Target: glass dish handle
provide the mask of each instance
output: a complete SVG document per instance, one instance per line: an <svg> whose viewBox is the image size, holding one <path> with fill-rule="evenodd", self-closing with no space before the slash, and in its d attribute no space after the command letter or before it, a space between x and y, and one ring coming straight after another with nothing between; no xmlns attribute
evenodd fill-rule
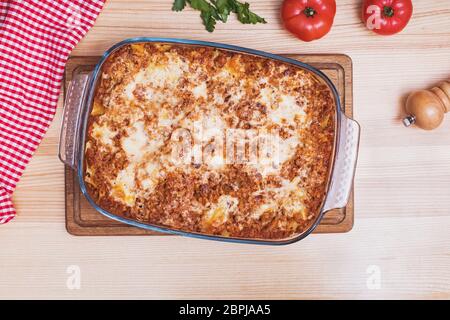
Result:
<svg viewBox="0 0 450 320"><path fill-rule="evenodd" d="M62 122L59 145L59 157L62 162L74 169L77 167L78 149L80 134L80 129L82 122L83 109L85 105L88 85L91 77L91 72L79 71L75 70L72 79L69 84L65 99L62 118Z"/></svg>
<svg viewBox="0 0 450 320"><path fill-rule="evenodd" d="M336 155L335 163L331 179L330 186L323 208L323 213L331 210L345 207L348 201L351 191L356 168L356 166L360 133L360 127L358 123L342 114L340 126L340 131L338 147Z"/></svg>

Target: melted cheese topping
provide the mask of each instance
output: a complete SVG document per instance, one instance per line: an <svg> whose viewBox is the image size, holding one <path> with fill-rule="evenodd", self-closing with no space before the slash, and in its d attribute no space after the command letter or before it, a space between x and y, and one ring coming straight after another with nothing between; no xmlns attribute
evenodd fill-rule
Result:
<svg viewBox="0 0 450 320"><path fill-rule="evenodd" d="M129 136L122 139L122 147L126 154L128 159L132 162L136 162L139 161L150 144L153 146L153 151L156 151L157 147L157 142L151 141L149 140L147 135L144 129L144 122L136 122L128 131Z"/></svg>
<svg viewBox="0 0 450 320"><path fill-rule="evenodd" d="M239 199L226 195L222 195L218 200L218 202L213 205L208 211L205 217L205 222L209 224L223 224L228 220L230 213L234 212L237 208L239 203Z"/></svg>
<svg viewBox="0 0 450 320"><path fill-rule="evenodd" d="M112 146L113 144L113 138L117 135L117 131L112 131L108 126L104 125L101 126L97 124L94 124L92 128L92 135L101 142L101 144L105 145L106 146Z"/></svg>
<svg viewBox="0 0 450 320"><path fill-rule="evenodd" d="M130 100L134 100L134 92L139 85L155 87L155 88L162 87L173 88L178 82L183 73L183 69L187 69L185 65L179 61L170 61L166 64L162 65L150 65L146 68L138 72L134 77L125 87L125 96ZM150 90L146 90L146 98L150 100L152 98L153 90L149 89Z"/></svg>
<svg viewBox="0 0 450 320"><path fill-rule="evenodd" d="M206 83L204 82L194 87L192 91L195 97L198 98L202 97L205 98L207 97L207 90Z"/></svg>
<svg viewBox="0 0 450 320"><path fill-rule="evenodd" d="M112 182L113 186L111 191L111 195L116 199L121 202L129 206L134 205L136 197L135 186L135 175L134 166L130 165L122 170L118 172L117 176Z"/></svg>
<svg viewBox="0 0 450 320"><path fill-rule="evenodd" d="M138 174L138 178L143 189L143 193L146 194L151 193L154 189L157 184L160 177L159 172L160 168L159 164L158 164L154 162L148 162L143 168L139 169Z"/></svg>
<svg viewBox="0 0 450 320"><path fill-rule="evenodd" d="M242 237L273 238L285 237L304 230L316 214L325 190L329 162L334 136L333 109L330 105L331 95L328 88L306 71L283 63L216 49L154 44L133 44L117 50L104 64L101 79L93 104L86 151L86 165L85 180L107 209L120 214L126 213L146 222L192 231Z"/></svg>
<svg viewBox="0 0 450 320"><path fill-rule="evenodd" d="M279 104L273 104L269 109L269 117L272 122L281 125L287 124L288 125L296 126L296 121L305 117L306 115L304 111L302 106L298 105L296 102L295 97L288 95L282 95Z"/></svg>

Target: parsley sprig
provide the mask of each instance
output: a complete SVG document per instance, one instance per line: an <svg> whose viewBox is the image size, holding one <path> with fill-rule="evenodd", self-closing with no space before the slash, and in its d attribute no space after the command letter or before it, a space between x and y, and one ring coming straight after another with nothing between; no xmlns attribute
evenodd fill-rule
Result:
<svg viewBox="0 0 450 320"><path fill-rule="evenodd" d="M266 23L265 19L250 11L250 6L248 2L243 3L237 0L174 0L172 8L173 11L182 11L185 7L187 2L193 9L200 11L200 15L207 31L212 32L214 31L217 21L226 22L231 13L235 13L239 21L244 24Z"/></svg>

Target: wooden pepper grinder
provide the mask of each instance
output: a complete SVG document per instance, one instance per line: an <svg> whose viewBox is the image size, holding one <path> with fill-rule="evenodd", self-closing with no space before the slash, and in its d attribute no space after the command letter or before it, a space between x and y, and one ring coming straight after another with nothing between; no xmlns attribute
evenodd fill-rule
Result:
<svg viewBox="0 0 450 320"><path fill-rule="evenodd" d="M403 124L408 127L414 124L425 130L431 130L438 127L443 120L444 114L450 111L450 80L448 81L443 81L436 86L429 90L422 90L416 91L410 94L407 99L405 109L408 114L403 120Z"/></svg>

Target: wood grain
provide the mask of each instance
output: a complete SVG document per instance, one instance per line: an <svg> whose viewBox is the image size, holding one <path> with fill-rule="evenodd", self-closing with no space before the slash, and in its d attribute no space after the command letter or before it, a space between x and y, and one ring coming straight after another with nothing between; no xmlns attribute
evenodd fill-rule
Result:
<svg viewBox="0 0 450 320"><path fill-rule="evenodd" d="M144 235L162 235L159 233L130 226L117 222L105 217L99 213L90 205L81 192L76 175L70 167L65 167L65 199L66 227L68 232L73 235L84 236ZM309 64L319 69L326 74L334 84L339 93L341 103L347 116L352 117L353 111L352 72L352 62L349 56L336 54L330 55L323 54L319 55L302 55L292 54L286 56ZM338 233L347 232L352 229L354 220L354 203L352 194L346 207L329 211L324 216L320 224L315 230L316 233ZM94 68L100 57L72 57L68 62L66 66L65 77L65 88L67 88L75 71L80 69L89 71Z"/></svg>
<svg viewBox="0 0 450 320"><path fill-rule="evenodd" d="M323 298L401 298L450 299L450 119L448 115L441 127L431 132L401 126L402 104L408 92L432 86L450 75L450 2L446 0L414 0L414 16L404 32L391 37L378 36L366 30L359 21L360 0L338 0L337 16L331 33L319 41L304 44L283 31L278 20L279 0L249 0L255 10L269 20L268 25L242 26L233 19L212 34L205 32L196 13L190 10L179 13L170 12L171 0L109 0L98 22L72 54L79 56L99 55L112 44L126 37L143 36L162 36L199 39L229 43L277 53L342 53L352 56L354 71L354 116L362 126L361 144L355 186L355 224L351 233L313 235L294 245L276 248L210 242L177 237L73 237L66 232L64 222L64 179L63 166L56 157L60 117L60 109L50 129L20 182L13 199L19 214L17 218L0 228L0 298ZM79 265L82 273L81 290L68 290L66 268L71 265ZM369 289L367 282L371 265L379 266L381 289Z"/></svg>

